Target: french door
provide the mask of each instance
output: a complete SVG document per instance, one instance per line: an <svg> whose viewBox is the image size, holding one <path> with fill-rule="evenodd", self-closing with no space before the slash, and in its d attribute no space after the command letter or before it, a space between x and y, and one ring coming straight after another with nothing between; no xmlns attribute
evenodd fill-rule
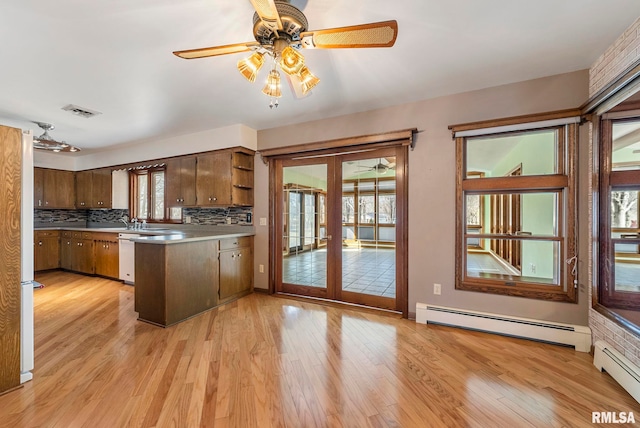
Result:
<svg viewBox="0 0 640 428"><path fill-rule="evenodd" d="M406 208L405 147L391 147L355 153L274 160L272 174L275 190L274 211L275 242L273 260L275 291L279 292L334 300L399 311L403 306L400 302L406 300L406 233L399 233L405 226Z"/></svg>

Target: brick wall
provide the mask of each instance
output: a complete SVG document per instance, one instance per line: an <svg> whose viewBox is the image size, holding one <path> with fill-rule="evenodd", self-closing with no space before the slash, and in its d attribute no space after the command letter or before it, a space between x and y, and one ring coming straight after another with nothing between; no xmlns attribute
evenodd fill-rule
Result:
<svg viewBox="0 0 640 428"><path fill-rule="evenodd" d="M640 17L600 56L590 69L589 74L589 93L591 97L608 84L640 57ZM604 340L638 366L640 366L640 338L625 329L594 310L589 309L589 326L592 332L593 343L599 340ZM590 188L589 193L589 211L590 230L592 230L594 216L592 198L594 189ZM594 160L594 147L592 138L589 138L589 158ZM593 266L589 268L589 284L593 284ZM589 256L588 260L593 264L593 246L590 246ZM589 162L589 176L593 177L593 162ZM594 180L590 180L591 186ZM589 295L591 300L591 288Z"/></svg>
<svg viewBox="0 0 640 428"><path fill-rule="evenodd" d="M589 74L589 96L591 97L604 87L640 57L640 18L638 18L594 63L590 69Z"/></svg>

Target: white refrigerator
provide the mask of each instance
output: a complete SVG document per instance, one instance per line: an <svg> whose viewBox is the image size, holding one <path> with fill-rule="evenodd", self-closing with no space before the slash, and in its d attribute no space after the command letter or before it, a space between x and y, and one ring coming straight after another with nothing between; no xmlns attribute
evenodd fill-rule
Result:
<svg viewBox="0 0 640 428"><path fill-rule="evenodd" d="M34 217L33 194L34 190L33 167L33 134L31 130L23 130L22 146L21 227L21 354L21 384L33 379L32 371L34 367L34 304L33 300L34 278Z"/></svg>

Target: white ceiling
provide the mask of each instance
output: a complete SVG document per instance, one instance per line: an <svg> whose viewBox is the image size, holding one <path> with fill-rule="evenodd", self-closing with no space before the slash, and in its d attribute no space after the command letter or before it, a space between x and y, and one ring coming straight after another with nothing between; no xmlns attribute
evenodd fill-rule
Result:
<svg viewBox="0 0 640 428"><path fill-rule="evenodd" d="M400 28L395 47L382 49L303 50L309 69L322 80L309 98L295 100L286 87L277 110L268 109L268 98L260 92L267 71L263 69L255 84L248 83L236 70L236 62L247 55L241 54L186 61L173 56L171 51L251 41L253 9L249 0L4 0L0 8L0 50L3 60L0 70L0 123L42 132L29 121L51 122L57 127L50 135L88 150L206 130L241 123L257 130L356 112L588 68L640 14L639 0L448 0L349 0L292 0L292 4L302 8L312 30L396 19ZM104 113L91 119L83 119L60 109L69 103Z"/></svg>

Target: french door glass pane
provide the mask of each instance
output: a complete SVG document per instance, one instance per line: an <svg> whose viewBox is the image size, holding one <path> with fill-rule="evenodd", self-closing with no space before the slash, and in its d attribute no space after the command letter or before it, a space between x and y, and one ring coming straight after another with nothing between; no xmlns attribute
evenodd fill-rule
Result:
<svg viewBox="0 0 640 428"><path fill-rule="evenodd" d="M342 291L388 298L396 298L396 255L395 242L396 202L395 157L380 157L342 162L342 228Z"/></svg>
<svg viewBox="0 0 640 428"><path fill-rule="evenodd" d="M326 226L319 223L320 219L324 218L328 209L327 188L327 166L323 164L315 165L292 166L283 168L283 183L284 199L283 222L283 252L282 279L283 283L310 287L327 288L327 261Z"/></svg>

